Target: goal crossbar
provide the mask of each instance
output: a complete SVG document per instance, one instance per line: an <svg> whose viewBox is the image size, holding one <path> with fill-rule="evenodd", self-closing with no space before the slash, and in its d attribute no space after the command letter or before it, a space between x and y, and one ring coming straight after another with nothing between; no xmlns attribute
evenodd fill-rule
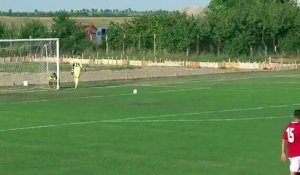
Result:
<svg viewBox="0 0 300 175"><path fill-rule="evenodd" d="M30 39L0 39L0 42L13 42L17 41L15 42L22 41L59 41L59 38L32 38Z"/></svg>

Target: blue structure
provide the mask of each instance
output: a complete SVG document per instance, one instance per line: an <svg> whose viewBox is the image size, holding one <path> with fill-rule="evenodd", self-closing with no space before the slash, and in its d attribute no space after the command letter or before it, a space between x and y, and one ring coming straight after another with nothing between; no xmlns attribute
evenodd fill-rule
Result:
<svg viewBox="0 0 300 175"><path fill-rule="evenodd" d="M108 34L109 30L108 28L104 27L99 27L98 29L97 27L96 34L96 40L98 41L102 41L103 38Z"/></svg>

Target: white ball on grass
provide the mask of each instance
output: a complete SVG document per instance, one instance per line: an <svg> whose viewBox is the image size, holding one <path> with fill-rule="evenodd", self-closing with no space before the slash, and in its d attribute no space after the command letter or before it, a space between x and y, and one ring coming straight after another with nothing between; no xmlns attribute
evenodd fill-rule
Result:
<svg viewBox="0 0 300 175"><path fill-rule="evenodd" d="M137 89L133 89L133 94L137 94L138 93Z"/></svg>

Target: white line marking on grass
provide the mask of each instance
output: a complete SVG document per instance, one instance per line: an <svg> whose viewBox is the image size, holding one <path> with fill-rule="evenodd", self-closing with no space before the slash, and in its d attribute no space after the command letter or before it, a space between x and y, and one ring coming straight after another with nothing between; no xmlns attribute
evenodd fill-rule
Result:
<svg viewBox="0 0 300 175"><path fill-rule="evenodd" d="M299 82L297 81L292 81L294 82L288 81L280 81L282 82L276 81L271 82L273 81L271 81L267 83L272 84L299 84Z"/></svg>
<svg viewBox="0 0 300 175"><path fill-rule="evenodd" d="M129 85L123 84L125 85L117 85L103 86L98 86L100 87L92 86L86 88L90 89L105 89L114 88L129 87L133 86L134 85ZM74 90L72 89L71 89L69 90Z"/></svg>
<svg viewBox="0 0 300 175"><path fill-rule="evenodd" d="M0 103L0 105L6 105L10 104L10 105L14 104L18 104L35 103L45 102L58 101L62 101L67 100L67 101L71 100L82 99L88 99L99 98L110 97L127 96L131 96L134 94L130 93L126 93L124 94L109 95L105 96L104 95L94 96L87 96L74 98L62 99L53 99L37 100L33 100L17 102L9 103L10 102L4 103ZM201 87L197 88L192 88L178 89L164 90L158 91L146 92L142 92L138 94L156 94L167 93L176 92L185 91L202 90L208 90L212 88L210 87Z"/></svg>
<svg viewBox="0 0 300 175"><path fill-rule="evenodd" d="M254 110L260 110L268 108L274 108L270 106L266 106L268 107L260 107L246 108L242 108L230 109L215 111L210 111L194 112L190 113L172 114L160 115L154 116L150 116L136 117L120 119L116 119L116 120L121 121L131 120L148 119L160 118L169 117L187 116L197 115L202 114L219 113L230 112L249 111ZM296 105L295 104L291 104L293 105L285 105L281 107L292 106ZM278 107L277 105L276 107Z"/></svg>
<svg viewBox="0 0 300 175"><path fill-rule="evenodd" d="M96 89L101 89L114 88L129 87L166 87L173 88L177 86L160 85L156 85L144 84L126 84L128 85L124 84L126 85L115 85L107 86L93 87L89 87L87 88Z"/></svg>
<svg viewBox="0 0 300 175"><path fill-rule="evenodd" d="M107 122L111 123L155 123L172 122L218 122L235 121L243 121L260 120L268 120L275 119L288 118L292 118L289 116L282 116L278 117L264 117L246 118L239 118L215 119L184 119L166 120L122 120L114 121L116 120L110 121Z"/></svg>
<svg viewBox="0 0 300 175"><path fill-rule="evenodd" d="M150 92L142 93L143 94L155 94L162 93L175 92L186 91L201 90L208 90L212 88L210 87L201 87L197 88L189 88L179 89L163 90L154 92Z"/></svg>
<svg viewBox="0 0 300 175"><path fill-rule="evenodd" d="M185 91L202 90L207 90L212 88L210 87L201 87L199 88L191 88L181 89L165 90L160 91L148 92L143 92L138 94L158 94L163 93L176 92ZM94 96L78 97L81 99L86 99L97 98L110 97L127 96L132 95L132 93L128 93L124 94L112 95L104 96L100 95L98 96Z"/></svg>
<svg viewBox="0 0 300 175"><path fill-rule="evenodd" d="M297 74L283 74L281 75L262 76L243 77L241 78L231 78L227 79L227 78L222 79L202 80L193 80L190 82L211 82L230 81L234 81L251 79L260 78L267 78L286 77L299 77L299 75ZM12 103L0 103L0 105L9 104L29 103L47 102L49 101L62 100L64 99L55 99L51 100L44 100L28 101ZM143 85L138 85L132 84L134 85L114 85L102 87L87 87L90 88L113 88L137 86L148 86L147 84ZM78 99L83 98L95 98L110 97L108 96L91 96L89 97L81 97ZM168 83L171 84L179 84L188 83L186 82L177 82L173 83ZM119 95L120 96L129 95L133 95L131 94L119 94ZM163 84L162 86L163 87L168 87ZM160 87L159 85L155 85L155 86ZM40 92L38 91L32 91L35 92ZM47 90L42 90L45 91L49 91ZM118 95L114 95L114 96L118 96ZM169 91L172 92L172 90ZM173 86L168 86L171 87ZM211 87L206 87L209 88ZM69 89L72 90L74 89ZM150 84L149 86L151 86ZM68 100L70 100L69 98Z"/></svg>
<svg viewBox="0 0 300 175"><path fill-rule="evenodd" d="M0 130L0 132L19 131L24 130L28 130L39 129L48 128L63 127L67 126L84 125L98 123L153 123L172 122L217 122L236 121L242 121L261 120L269 120L273 119L290 118L290 116L282 116L278 117L265 117L245 118L233 118L221 119L223 118L215 119L200 119L190 120L186 119L168 120L102 120L94 121L80 122L76 122L61 124L42 125L38 126L26 127L15 128L5 129Z"/></svg>
<svg viewBox="0 0 300 175"><path fill-rule="evenodd" d="M27 130L35 129L48 128L60 127L78 125L84 125L96 123L139 123L170 122L208 122L227 121L238 121L257 120L272 119L287 118L291 116L271 117L266 117L244 118L235 118L223 119L225 118L217 119L197 119L193 120L189 119L185 119L165 120L139 120L142 119L151 119L156 118L171 117L175 117L186 116L203 114L214 113L235 112L240 111L257 110L261 110L267 108L280 108L284 107L300 105L299 103L296 104L284 105L270 106L264 107L242 108L231 109L216 111L208 111L189 113L173 114L169 114L153 116L138 117L128 118L119 119L107 120L100 120L81 122L76 122L61 124L55 124L45 125L26 127L17 128L5 129L0 130L0 132L12 131Z"/></svg>
<svg viewBox="0 0 300 175"><path fill-rule="evenodd" d="M238 78L227 78L227 77L215 79L203 80L190 80L191 83L204 83L215 82L230 81L234 81L245 80L261 78L269 78L267 79L273 78L290 77L298 77L300 78L298 74L284 74L280 75L276 75L264 76L266 75L258 76L253 76ZM162 87L173 87L169 85L168 84L175 85L180 84L185 84L190 82L184 81L176 81L178 82L173 82L167 83L167 84L167 85L163 83L164 84L155 85L154 86L160 87L159 85ZM225 74L219 74L222 75L227 75ZM220 75L218 74L213 74L216 75ZM129 85L130 86L134 86L134 85ZM140 86L139 85L135 85L136 86ZM144 85L140 85L141 86L143 86ZM244 72L247 73L249 72ZM148 85L147 83L146 86ZM250 71L249 73L251 73ZM201 76L200 74L199 76ZM166 78L168 78L167 76Z"/></svg>
<svg viewBox="0 0 300 175"><path fill-rule="evenodd" d="M215 111L210 111L194 112L190 113L174 114L169 114L154 116L150 116L136 117L120 119L115 119L121 121L127 120L131 120L148 119L159 118L170 117L187 116L197 115L202 114L219 113L230 112L250 111L257 110L261 110L269 108L280 108L294 106L300 106L300 103L297 103L293 104L280 105L268 106L262 107L244 108L240 108L230 109Z"/></svg>
<svg viewBox="0 0 300 175"><path fill-rule="evenodd" d="M299 77L299 74L280 74L282 75L278 74L280 75L273 75L270 77Z"/></svg>
<svg viewBox="0 0 300 175"><path fill-rule="evenodd" d="M278 75L264 76L266 75L258 76L253 76L238 78L228 78L230 79L226 78L215 79L209 80L195 80L191 82L213 82L230 81L246 80L250 79L265 78L271 79L269 78L273 78L290 77L298 77L300 78L298 74L284 74L282 75ZM180 82L180 84L183 83L187 83L185 82ZM225 74L220 74L223 75Z"/></svg>
<svg viewBox="0 0 300 175"><path fill-rule="evenodd" d="M65 126L80 125L84 125L88 124L97 123L109 122L109 120L98 120L100 121L95 121L79 122L75 122L62 124L58 124L42 125L38 126L24 127L16 128L6 129L0 130L0 132L10 131L27 130L35 129L48 128L61 127Z"/></svg>
<svg viewBox="0 0 300 175"><path fill-rule="evenodd" d="M41 88L42 89L38 88L34 88L36 89L12 89L0 90L1 93L12 93L16 92L27 93L31 93L44 92L51 91L51 89L47 89Z"/></svg>
<svg viewBox="0 0 300 175"><path fill-rule="evenodd" d="M175 85L161 84L156 84L152 85L148 84L141 84L136 86L145 87L162 88L176 88L179 86Z"/></svg>
<svg viewBox="0 0 300 175"><path fill-rule="evenodd" d="M276 105L272 106L268 106L271 108L276 108L289 107L291 105ZM300 104L292 104L292 106L298 105Z"/></svg>
<svg viewBox="0 0 300 175"><path fill-rule="evenodd" d="M208 90L212 88L210 87L201 87L199 88L192 88L180 89L166 90L156 91L150 92L146 92L145 93L143 92L138 94L158 94L163 93L176 92L185 91L202 90ZM81 99L85 99L98 98L109 97L126 96L132 95L132 93L128 93L124 94L112 95L105 96L99 95L101 96L94 96L78 97Z"/></svg>
<svg viewBox="0 0 300 175"><path fill-rule="evenodd" d="M47 102L52 101L50 99L48 100L35 100L20 102L15 102L18 103L34 103ZM13 104L15 104L14 102Z"/></svg>

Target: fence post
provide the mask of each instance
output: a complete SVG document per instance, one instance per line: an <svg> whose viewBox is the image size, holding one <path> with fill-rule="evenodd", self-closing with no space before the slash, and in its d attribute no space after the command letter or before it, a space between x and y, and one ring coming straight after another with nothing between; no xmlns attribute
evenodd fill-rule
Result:
<svg viewBox="0 0 300 175"><path fill-rule="evenodd" d="M156 60L156 34L154 34L154 38L153 49L155 58Z"/></svg>
<svg viewBox="0 0 300 175"><path fill-rule="evenodd" d="M108 55L109 50L108 37L106 34L106 55Z"/></svg>
<svg viewBox="0 0 300 175"><path fill-rule="evenodd" d="M123 54L125 54L125 41L126 35L124 33L123 38Z"/></svg>

